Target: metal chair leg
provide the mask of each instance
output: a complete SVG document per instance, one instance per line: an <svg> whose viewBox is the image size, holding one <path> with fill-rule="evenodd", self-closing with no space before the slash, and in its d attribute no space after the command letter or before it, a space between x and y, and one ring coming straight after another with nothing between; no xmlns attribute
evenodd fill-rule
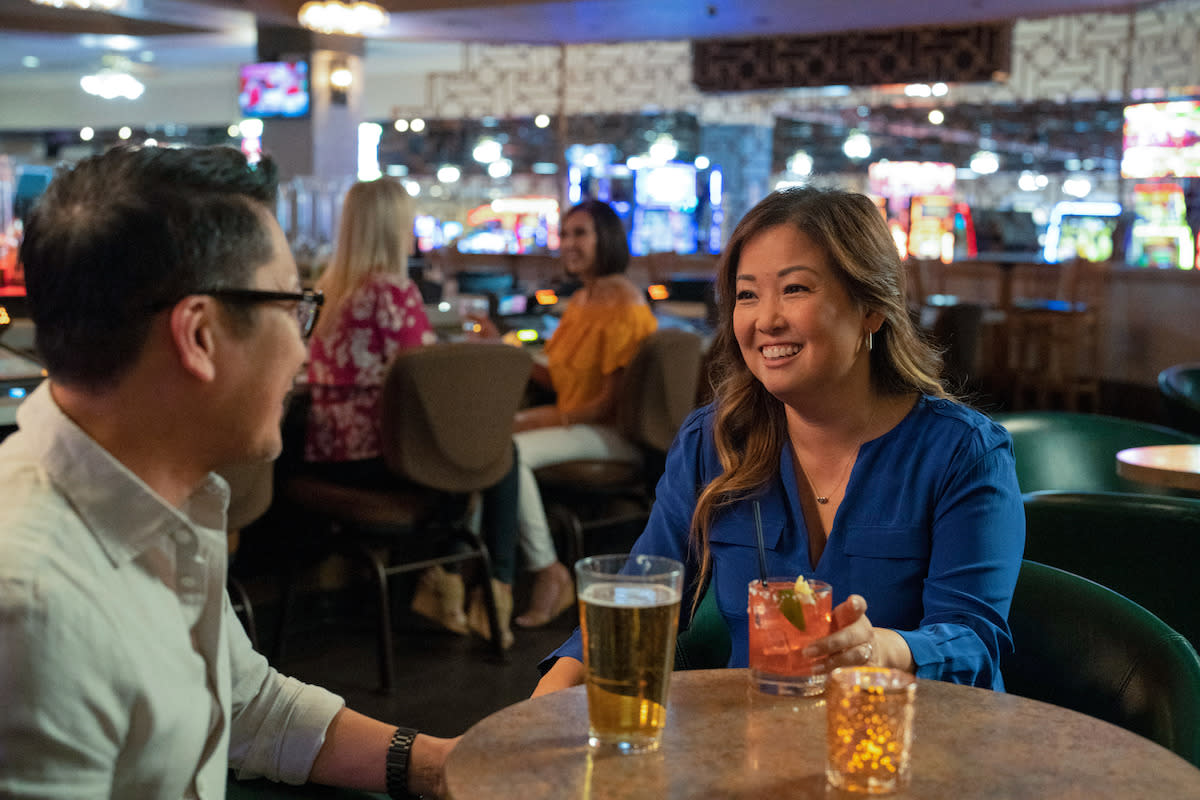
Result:
<svg viewBox="0 0 1200 800"><path fill-rule="evenodd" d="M372 550L365 545L359 545L358 551L370 563L376 584L378 605L377 635L378 660L380 676L380 692L390 693L394 687L395 663L392 639L392 626L387 569L384 564Z"/></svg>

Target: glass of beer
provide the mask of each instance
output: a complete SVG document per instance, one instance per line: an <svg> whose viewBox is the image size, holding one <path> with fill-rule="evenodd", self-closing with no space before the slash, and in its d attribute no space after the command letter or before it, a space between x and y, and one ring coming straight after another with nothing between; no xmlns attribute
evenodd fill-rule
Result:
<svg viewBox="0 0 1200 800"><path fill-rule="evenodd" d="M883 794L903 789L909 781L916 680L912 674L894 669L875 667L844 667L833 670L829 678L827 697L827 757L826 774L828 782L837 789L872 794Z"/></svg>
<svg viewBox="0 0 1200 800"><path fill-rule="evenodd" d="M669 558L644 555L609 555L584 558L574 565L577 579L589 715L589 744L593 750L626 753L651 752L658 748L666 719L667 696L674 655L682 585L683 565Z"/></svg>

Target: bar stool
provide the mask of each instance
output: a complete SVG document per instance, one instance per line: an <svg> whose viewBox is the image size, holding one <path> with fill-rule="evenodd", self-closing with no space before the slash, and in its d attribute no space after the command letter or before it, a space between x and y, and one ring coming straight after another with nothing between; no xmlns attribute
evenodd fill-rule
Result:
<svg viewBox="0 0 1200 800"><path fill-rule="evenodd" d="M482 490L494 485L512 468L512 423L533 366L529 353L509 345L467 342L432 345L400 353L387 370L381 402L381 438L385 462L396 475L396 488L372 489L347 486L300 472L286 479L280 491L287 502L326 532L329 547L366 563L376 594L380 686L387 693L394 684L389 578L398 573L423 570L441 564L470 560L477 561L495 657L505 659L495 607L490 554L482 536L470 523ZM286 572L273 661L281 659L295 590L290 569Z"/></svg>
<svg viewBox="0 0 1200 800"><path fill-rule="evenodd" d="M1075 259L1061 265L1056 296L1050 299L1014 300L1007 321L1010 343L1013 409L1026 408L1028 399L1032 398L1034 408L1047 409L1057 396L1066 410L1079 411L1081 401L1087 399L1093 412L1099 408L1100 376L1099 330L1108 264Z"/></svg>

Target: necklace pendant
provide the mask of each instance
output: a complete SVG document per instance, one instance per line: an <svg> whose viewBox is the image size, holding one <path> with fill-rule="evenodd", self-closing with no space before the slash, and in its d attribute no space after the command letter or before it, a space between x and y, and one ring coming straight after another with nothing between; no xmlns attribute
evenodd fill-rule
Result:
<svg viewBox="0 0 1200 800"><path fill-rule="evenodd" d="M818 503L823 505L829 503L829 498L825 496L817 496L816 499Z"/></svg>

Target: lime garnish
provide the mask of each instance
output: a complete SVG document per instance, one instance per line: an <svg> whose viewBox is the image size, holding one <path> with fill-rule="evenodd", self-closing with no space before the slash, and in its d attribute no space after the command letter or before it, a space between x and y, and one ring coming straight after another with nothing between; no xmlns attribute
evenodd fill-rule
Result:
<svg viewBox="0 0 1200 800"><path fill-rule="evenodd" d="M805 631L807 626L803 605L816 605L816 597L811 587L803 576L799 576L792 588L778 590L780 611L789 622L800 631Z"/></svg>
<svg viewBox="0 0 1200 800"><path fill-rule="evenodd" d="M801 631L806 631L806 622L801 601L797 600L793 589L783 589L778 591L778 599L779 608L784 617L797 629Z"/></svg>

